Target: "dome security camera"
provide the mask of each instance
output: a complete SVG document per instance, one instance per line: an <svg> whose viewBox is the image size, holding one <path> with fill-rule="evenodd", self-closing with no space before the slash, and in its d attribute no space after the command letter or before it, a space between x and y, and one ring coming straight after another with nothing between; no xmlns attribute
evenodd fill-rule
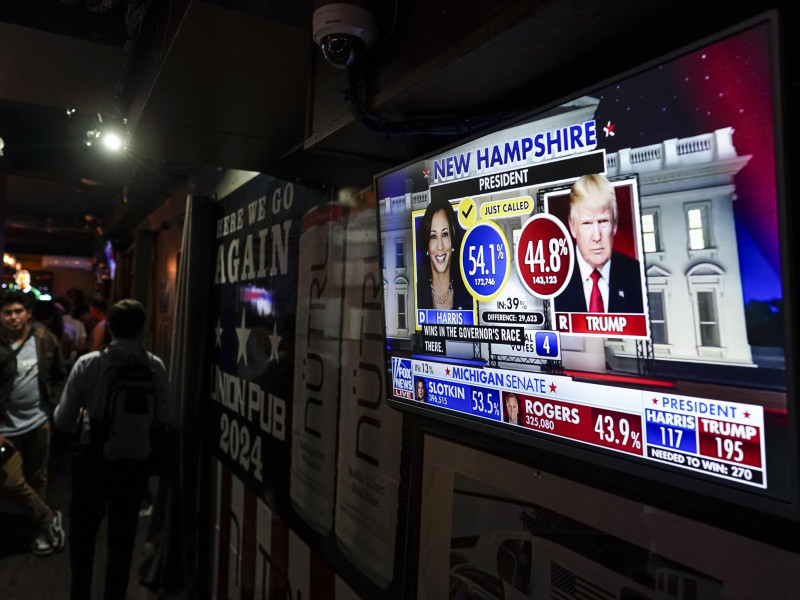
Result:
<svg viewBox="0 0 800 600"><path fill-rule="evenodd" d="M316 43L321 47L323 54L328 62L335 67L343 69L353 66L374 43L377 32L376 22L373 15L363 7L347 3L333 3L323 5L313 12L313 37Z"/></svg>

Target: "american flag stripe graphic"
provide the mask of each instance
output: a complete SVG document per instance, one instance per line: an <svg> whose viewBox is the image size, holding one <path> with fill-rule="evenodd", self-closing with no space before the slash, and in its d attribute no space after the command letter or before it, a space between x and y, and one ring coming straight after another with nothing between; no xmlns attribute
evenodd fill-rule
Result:
<svg viewBox="0 0 800 600"><path fill-rule="evenodd" d="M290 558L289 549L290 531L285 522L272 512L271 531L267 559L271 561L271 571L269 591L265 598L300 598L296 595L288 596L287 592L291 593L291 583L289 579L289 564Z"/></svg>
<svg viewBox="0 0 800 600"><path fill-rule="evenodd" d="M301 538L250 489L219 461L215 461L217 509L214 534L212 591L214 600L308 600L312 599L357 600L358 596L352 590Z"/></svg>
<svg viewBox="0 0 800 600"><path fill-rule="evenodd" d="M253 494L245 493L243 498L242 541L242 548L256 548L258 528L248 524L257 524L257 497ZM241 593L240 597L244 600L255 597L254 588L256 580L255 572L256 568L256 552L243 552L241 560Z"/></svg>
<svg viewBox="0 0 800 600"><path fill-rule="evenodd" d="M272 562L269 560L272 536L272 512L266 504L259 498L256 525L258 533L257 539L255 579L254 590L254 598L259 599L267 597L270 588L269 584L272 574Z"/></svg>
<svg viewBox="0 0 800 600"><path fill-rule="evenodd" d="M311 560L309 566L310 571L305 571L310 580L310 599L333 597L335 589L335 572L317 555L311 552Z"/></svg>
<svg viewBox="0 0 800 600"><path fill-rule="evenodd" d="M551 563L551 598L554 600L615 600L616 596L610 592L588 581L556 563Z"/></svg>
<svg viewBox="0 0 800 600"><path fill-rule="evenodd" d="M289 579L294 593L293 598L299 598L306 599L314 597L311 592L310 577L309 579L310 550L293 531L289 531L289 558L288 563L290 566Z"/></svg>
<svg viewBox="0 0 800 600"><path fill-rule="evenodd" d="M227 597L227 590L223 589L224 582L228 581L228 556L230 544L230 528L229 523L223 523L222 516L230 513L231 487L231 476L226 476L220 464L217 462L217 483L219 492L217 505L218 509L216 528L217 547L215 548L216 584L213 589L215 600L221 600Z"/></svg>
<svg viewBox="0 0 800 600"><path fill-rule="evenodd" d="M242 481L237 478L231 478L231 495L228 514L223 517L223 522L227 521L230 528L229 538L230 542L228 549L228 574L227 599L232 600L240 600L242 592L241 587L242 575L241 570L242 558L244 522L243 505L245 490Z"/></svg>

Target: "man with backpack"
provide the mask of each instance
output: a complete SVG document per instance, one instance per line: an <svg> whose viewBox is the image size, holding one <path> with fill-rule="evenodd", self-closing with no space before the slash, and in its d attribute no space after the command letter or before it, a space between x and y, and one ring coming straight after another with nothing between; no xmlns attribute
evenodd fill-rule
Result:
<svg viewBox="0 0 800 600"><path fill-rule="evenodd" d="M145 322L145 310L139 301L128 299L115 303L108 312L106 322L112 340L108 346L80 357L73 367L54 416L56 428L78 433L79 442L73 465L70 529L71 600L84 600L90 597L95 540L102 518L108 514L107 563L104 598L108 600L125 599L141 503L155 462L167 458L158 456L159 441L171 420L167 374L162 360L143 349L138 339Z"/></svg>

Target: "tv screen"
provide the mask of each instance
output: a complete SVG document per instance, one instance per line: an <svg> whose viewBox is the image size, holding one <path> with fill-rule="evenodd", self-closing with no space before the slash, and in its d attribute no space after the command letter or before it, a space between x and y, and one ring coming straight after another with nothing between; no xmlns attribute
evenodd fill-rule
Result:
<svg viewBox="0 0 800 600"><path fill-rule="evenodd" d="M701 493L784 515L797 513L796 409L787 392L788 311L782 185L775 17L767 15L611 81L579 93L494 132L377 176L385 301L385 325L390 404L511 440L603 464L624 472L686 486Z"/></svg>

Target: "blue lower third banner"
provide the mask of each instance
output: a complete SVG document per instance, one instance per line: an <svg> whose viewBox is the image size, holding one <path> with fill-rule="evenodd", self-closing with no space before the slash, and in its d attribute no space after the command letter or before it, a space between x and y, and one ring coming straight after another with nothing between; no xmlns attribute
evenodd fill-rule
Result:
<svg viewBox="0 0 800 600"><path fill-rule="evenodd" d="M427 324L446 325L475 325L475 318L474 311L470 310L445 310L417 309L417 315L420 326Z"/></svg>
<svg viewBox="0 0 800 600"><path fill-rule="evenodd" d="M501 417L500 404L500 394L498 390L447 381L442 381L435 379L429 379L424 382L426 393L426 402L466 414L470 414L499 421Z"/></svg>

